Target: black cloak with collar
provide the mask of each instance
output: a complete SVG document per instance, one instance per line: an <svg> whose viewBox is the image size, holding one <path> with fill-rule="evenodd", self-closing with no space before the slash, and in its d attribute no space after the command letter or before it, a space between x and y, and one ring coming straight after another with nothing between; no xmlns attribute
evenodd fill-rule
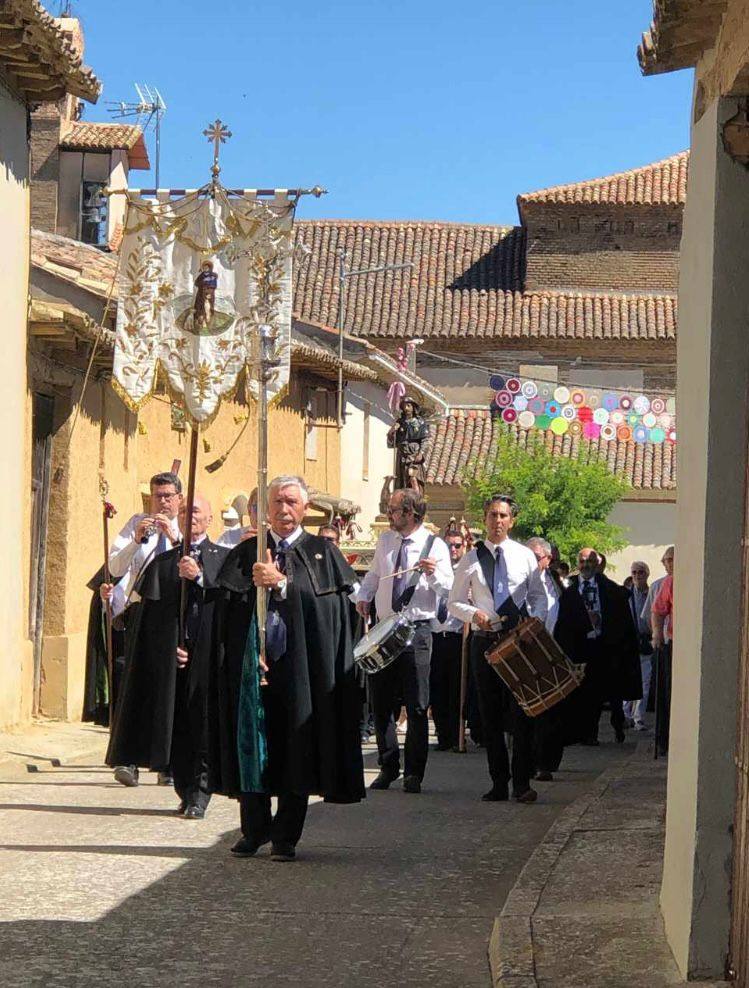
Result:
<svg viewBox="0 0 749 988"><path fill-rule="evenodd" d="M357 578L337 547L321 537L303 533L286 552L287 598L276 603L287 629L287 652L271 664L261 689L268 759L262 782L265 791L272 794L322 795L327 802L351 803L365 798L360 732L362 701L353 654L351 611L349 597ZM248 634L256 603L256 590L252 582L252 567L257 557L257 540L253 537L236 546L225 561L218 580L219 598L216 608L209 702L209 785L212 790L235 798L242 794L237 741L242 672Z"/></svg>
<svg viewBox="0 0 749 988"><path fill-rule="evenodd" d="M180 546L156 556L141 575L134 589L142 599L133 626L127 629L125 670L120 694L116 703L114 724L106 759L108 765L134 765L164 771L170 765L175 703L179 676L187 676L187 700L192 733L196 741L205 735L207 688L212 625L218 573L228 553L228 549L216 545L206 538L199 545L204 586L193 583L189 588L188 604L197 604L197 617L189 650L190 657L185 670L177 670L176 653L179 636L179 615L181 592L178 564L183 552Z"/></svg>
<svg viewBox="0 0 749 988"><path fill-rule="evenodd" d="M600 681L607 695L624 700L638 700L643 696L638 636L632 617L627 590L602 574L596 574L594 578L597 585L601 610L601 635L595 639L586 639L589 651L588 664L588 674L593 675ZM579 595L579 576L572 576L570 580L570 589Z"/></svg>

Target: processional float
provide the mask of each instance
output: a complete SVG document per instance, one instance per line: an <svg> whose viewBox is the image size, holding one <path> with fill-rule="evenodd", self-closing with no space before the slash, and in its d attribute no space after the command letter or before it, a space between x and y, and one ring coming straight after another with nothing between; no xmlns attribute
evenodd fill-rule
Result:
<svg viewBox="0 0 749 988"><path fill-rule="evenodd" d="M284 396L289 380L291 334L293 226L296 205L303 195L321 196L325 189L226 189L220 181L220 149L231 134L219 118L203 132L214 147L210 182L197 189L110 190L110 195L124 194L127 204L119 268L120 286L112 386L130 410L137 412L162 384L183 413L190 430L184 545L190 551L199 432L215 418L222 399L234 394L241 381L258 410L258 562L266 559L268 408ZM256 615L261 667L265 665L266 594L258 594ZM179 642L183 644L187 581L183 579ZM105 501L105 520L111 506Z"/></svg>

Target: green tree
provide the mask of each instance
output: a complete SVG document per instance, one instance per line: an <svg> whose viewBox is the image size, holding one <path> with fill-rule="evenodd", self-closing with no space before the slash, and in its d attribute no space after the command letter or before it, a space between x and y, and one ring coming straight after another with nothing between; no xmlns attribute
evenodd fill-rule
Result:
<svg viewBox="0 0 749 988"><path fill-rule="evenodd" d="M608 554L625 546L624 529L607 521L610 512L628 489L627 483L620 477L612 474L604 462L586 446L581 445L576 456L553 456L540 435L530 436L526 447L520 446L508 427L503 425L494 448L482 469L470 464L464 473L463 482L469 519L479 526L482 522L482 501L492 493L510 494L518 503L520 512L513 531L513 537L523 540L535 535L543 537L558 546L562 558L572 563L581 547L590 545Z"/></svg>

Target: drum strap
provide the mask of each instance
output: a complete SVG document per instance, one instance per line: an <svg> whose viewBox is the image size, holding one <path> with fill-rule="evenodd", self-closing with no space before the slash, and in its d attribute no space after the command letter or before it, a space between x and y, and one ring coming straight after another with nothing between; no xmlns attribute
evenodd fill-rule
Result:
<svg viewBox="0 0 749 988"><path fill-rule="evenodd" d="M405 609L409 605L422 574L420 570L416 570L410 575L401 595L395 603L394 611L399 612ZM419 556L419 560L427 558L430 553L436 537L434 534L431 534L426 541Z"/></svg>

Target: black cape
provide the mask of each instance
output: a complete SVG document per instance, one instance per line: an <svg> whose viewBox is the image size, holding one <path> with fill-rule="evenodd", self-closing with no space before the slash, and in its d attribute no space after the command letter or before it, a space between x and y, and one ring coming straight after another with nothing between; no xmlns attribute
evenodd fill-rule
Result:
<svg viewBox="0 0 749 988"><path fill-rule="evenodd" d="M601 635L596 639L586 639L588 671L586 675L594 675L601 683L606 695L623 700L638 700L643 696L639 651L638 635L632 617L627 590L602 574L595 574L601 608ZM579 595L579 577L573 576L570 581L570 589Z"/></svg>
<svg viewBox="0 0 749 988"><path fill-rule="evenodd" d="M103 565L95 575L88 581L87 588L92 591L87 634L83 710L81 719L85 722L92 722L106 727L109 722L109 690L103 607L99 591L100 586L104 583L105 572Z"/></svg>
<svg viewBox="0 0 749 988"><path fill-rule="evenodd" d="M182 554L181 546L159 555L145 569L135 588L141 599L136 619L127 632L125 669L121 691L115 710L114 724L106 759L108 765L134 765L165 771L170 765L174 716L178 675L187 677L187 701L192 735L197 739L205 734L208 672L217 577L228 551L205 539L200 544L200 560L203 571L203 589L196 585L190 588L198 604L198 619L189 651L190 656L186 669L177 671L176 650L178 644L181 583L178 572L178 564Z"/></svg>
<svg viewBox="0 0 749 988"><path fill-rule="evenodd" d="M323 538L304 533L292 545L286 554L287 596L277 604L287 628L287 652L269 666L262 692L269 759L262 783L270 794L322 795L327 802L354 803L365 797L360 731L362 701L353 654L351 610L348 598L357 578L339 550ZM241 678L245 647L257 597L252 580L252 568L258 553L254 537L236 546L227 558L219 577L220 596L216 608L209 702L209 785L212 791L237 798L241 793L237 740Z"/></svg>

